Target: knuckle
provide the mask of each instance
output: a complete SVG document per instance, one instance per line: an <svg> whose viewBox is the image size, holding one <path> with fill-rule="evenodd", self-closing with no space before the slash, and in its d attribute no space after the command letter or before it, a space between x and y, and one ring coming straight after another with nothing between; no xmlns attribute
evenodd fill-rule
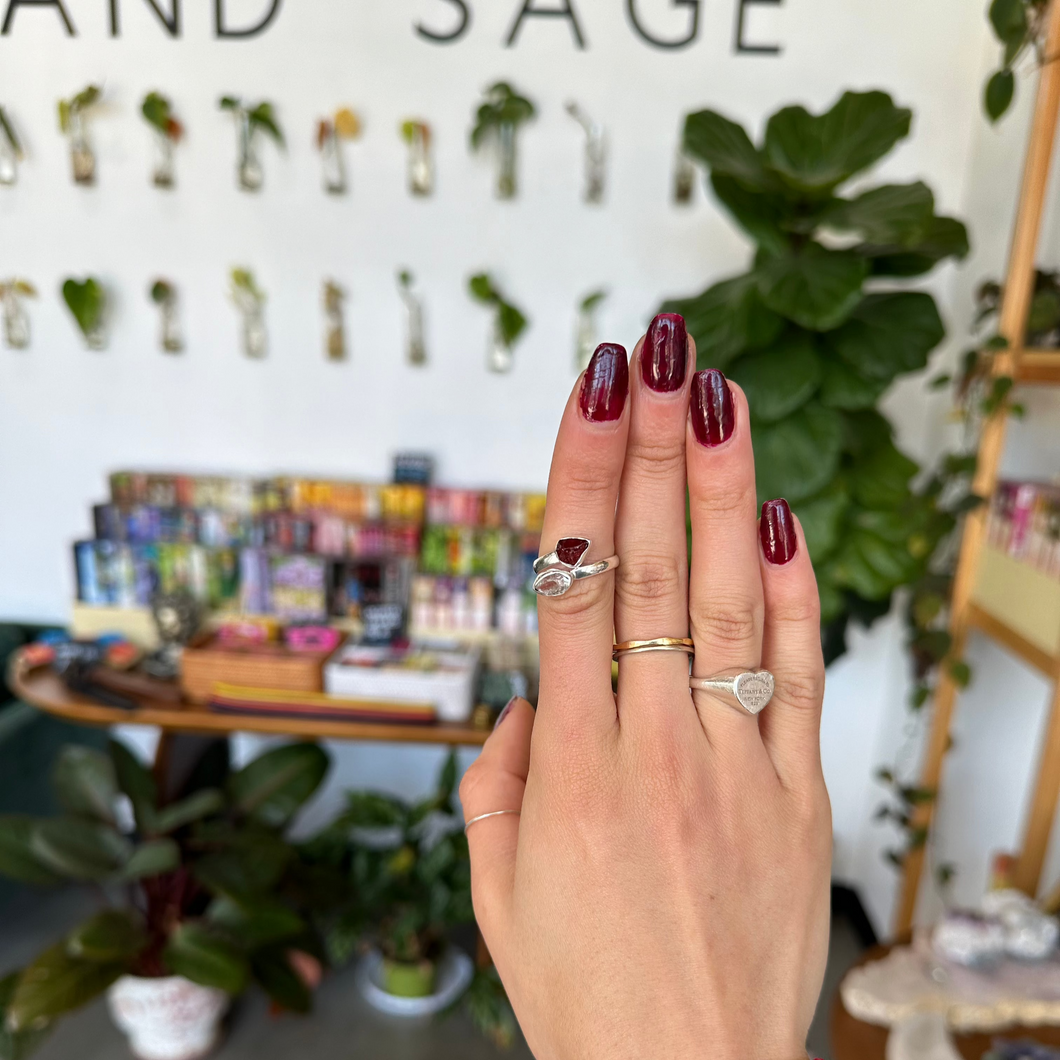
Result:
<svg viewBox="0 0 1060 1060"><path fill-rule="evenodd" d="M653 441L646 439L630 440L627 446L626 466L636 473L643 473L651 475L670 475L679 473L683 478L685 473L685 441L682 433L678 441Z"/></svg>
<svg viewBox="0 0 1060 1060"><path fill-rule="evenodd" d="M706 483L700 485L697 490L694 483L690 484L690 510L694 522L698 519L712 520L718 517L729 517L751 513L752 517L757 517L757 498L753 482L742 481L738 483L727 482L724 477L710 480L708 489Z"/></svg>
<svg viewBox="0 0 1060 1060"><path fill-rule="evenodd" d="M820 622L820 609L819 596L815 591L786 597L771 602L770 620L779 624L795 626L810 625L816 629Z"/></svg>
<svg viewBox="0 0 1060 1060"><path fill-rule="evenodd" d="M752 600L743 601L714 599L700 599L690 604L690 618L698 639L703 638L711 642L743 648L758 638L762 623L762 608Z"/></svg>
<svg viewBox="0 0 1060 1060"><path fill-rule="evenodd" d="M550 493L568 498L573 496L593 506L608 506L608 498L615 493L616 483L609 474L602 472L598 466L583 465L578 463L572 463L564 467L559 481L553 484ZM609 506L613 508L613 501Z"/></svg>
<svg viewBox="0 0 1060 1060"><path fill-rule="evenodd" d="M681 561L677 555L645 554L635 554L625 556L623 563L617 570L615 592L619 605L641 606L659 601L667 601L684 593L684 576Z"/></svg>
<svg viewBox="0 0 1060 1060"><path fill-rule="evenodd" d="M477 795L482 789L484 783L488 778L488 765L484 764L481 755L468 767L459 785L459 796L461 804L466 807L475 803Z"/></svg>
<svg viewBox="0 0 1060 1060"><path fill-rule="evenodd" d="M800 712L815 713L820 709L823 699L825 679L823 669L814 668L809 670L791 670L776 678L777 698L785 705Z"/></svg>

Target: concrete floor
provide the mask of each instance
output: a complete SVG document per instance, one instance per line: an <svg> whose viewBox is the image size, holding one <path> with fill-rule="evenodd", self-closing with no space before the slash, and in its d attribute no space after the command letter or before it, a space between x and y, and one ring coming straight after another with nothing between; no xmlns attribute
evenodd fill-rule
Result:
<svg viewBox="0 0 1060 1060"><path fill-rule="evenodd" d="M521 1040L509 1053L502 1053L480 1035L462 1013L441 1021L416 1022L388 1017L372 1009L358 994L351 969L328 977L316 995L314 1014L308 1018L270 1015L264 998L256 992L241 1000L230 1015L226 1039L214 1060L285 1060L308 1057L318 1060L343 1060L360 1057L394 1060L496 1060L503 1055L513 1060L530 1060L531 1054ZM77 890L47 895L22 891L0 911L0 975L28 961L64 929L74 926L92 908L87 895ZM63 1020L35 1055L36 1060L125 1060L129 1056L123 1037L113 1026L101 1000ZM808 1042L811 1056L831 1060L827 1028L828 1005L841 977L860 952L858 940L846 922L837 920L833 925L829 965L821 1003Z"/></svg>

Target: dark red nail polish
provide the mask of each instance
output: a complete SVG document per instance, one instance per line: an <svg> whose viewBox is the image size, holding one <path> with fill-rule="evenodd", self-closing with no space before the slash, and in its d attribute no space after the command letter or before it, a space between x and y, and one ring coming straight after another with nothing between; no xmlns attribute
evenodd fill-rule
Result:
<svg viewBox="0 0 1060 1060"><path fill-rule="evenodd" d="M510 713L518 697L517 696L513 696L504 707L499 714L494 725L494 730L496 730Z"/></svg>
<svg viewBox="0 0 1060 1060"><path fill-rule="evenodd" d="M681 388L685 380L688 348L685 320L680 314L657 314L649 327L641 350L641 369L644 382L653 390L659 392L672 392Z"/></svg>
<svg viewBox="0 0 1060 1060"><path fill-rule="evenodd" d="M760 537L765 557L769 563L776 565L786 564L795 556L797 549L797 538L794 519L788 504L784 498L765 502L762 507L760 525Z"/></svg>
<svg viewBox="0 0 1060 1060"><path fill-rule="evenodd" d="M698 441L705 446L716 446L728 440L735 429L735 407L730 389L723 373L714 368L695 373L693 380L691 402L691 416L694 432Z"/></svg>
<svg viewBox="0 0 1060 1060"><path fill-rule="evenodd" d="M580 395L580 407L585 419L594 422L613 421L621 416L627 396L629 383L627 351L621 345L606 343L598 346L591 359L584 375Z"/></svg>

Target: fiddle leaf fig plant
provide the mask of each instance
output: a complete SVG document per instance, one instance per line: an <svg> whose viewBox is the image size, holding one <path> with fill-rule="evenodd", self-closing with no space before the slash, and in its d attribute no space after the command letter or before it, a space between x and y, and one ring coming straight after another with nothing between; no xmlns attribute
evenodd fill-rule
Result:
<svg viewBox="0 0 1060 1060"><path fill-rule="evenodd" d="M1007 112L1015 96L1015 71L1021 59L1031 53L1039 66L1045 61L1044 48L1045 22L1050 0L992 0L987 14L996 37L1003 47L1001 64L985 84L983 100L984 108L991 122L996 122Z"/></svg>
<svg viewBox="0 0 1060 1060"><path fill-rule="evenodd" d="M176 975L235 994L256 981L281 1008L308 1011L310 991L294 969L292 952L323 960L323 944L310 925L311 914L325 903L321 895L338 877L319 868L309 874L284 834L296 812L320 785L328 767L328 756L314 744L293 744L269 751L240 770L230 772L226 754L206 753L177 799L163 801L150 771L122 744L112 740L106 753L83 747L66 747L59 755L51 780L61 812L57 817L0 816L0 874L37 887L73 882L93 885L105 897L98 911L20 970L0 980L0 1057L26 1057L62 1015L91 1001L124 974L150 978ZM123 824L122 801L132 810L132 821Z"/></svg>
<svg viewBox="0 0 1060 1060"><path fill-rule="evenodd" d="M749 271L717 282L697 296L668 301L662 309L682 313L697 344L699 367L721 368L747 392L751 411L759 500L785 496L802 521L819 586L827 657L843 653L848 619L870 620L887 612L893 592L922 576L937 545L954 526L955 514L911 485L919 466L894 445L891 425L875 405L896 377L922 369L945 332L932 296L899 288L902 280L924 275L946 258L963 258L969 250L966 229L958 220L937 214L932 193L922 182L864 187L844 196L842 187L874 165L909 133L912 115L883 92L846 93L823 115L792 105L771 115L758 145L739 124L710 109L687 116L683 148L708 168L713 194L758 246Z"/></svg>

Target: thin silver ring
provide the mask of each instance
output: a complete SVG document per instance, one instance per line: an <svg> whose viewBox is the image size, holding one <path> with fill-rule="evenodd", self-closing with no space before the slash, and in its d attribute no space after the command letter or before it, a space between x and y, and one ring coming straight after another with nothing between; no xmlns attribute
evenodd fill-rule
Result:
<svg viewBox="0 0 1060 1060"><path fill-rule="evenodd" d="M689 684L691 690L708 691L722 693L736 702L740 709L752 715L760 713L770 701L775 689L774 675L767 670L741 671L731 675L718 675L703 678L691 676Z"/></svg>
<svg viewBox="0 0 1060 1060"><path fill-rule="evenodd" d="M502 815L520 815L521 810L498 810L478 815L465 822L464 831L466 835L469 828L474 824L485 819Z"/></svg>

